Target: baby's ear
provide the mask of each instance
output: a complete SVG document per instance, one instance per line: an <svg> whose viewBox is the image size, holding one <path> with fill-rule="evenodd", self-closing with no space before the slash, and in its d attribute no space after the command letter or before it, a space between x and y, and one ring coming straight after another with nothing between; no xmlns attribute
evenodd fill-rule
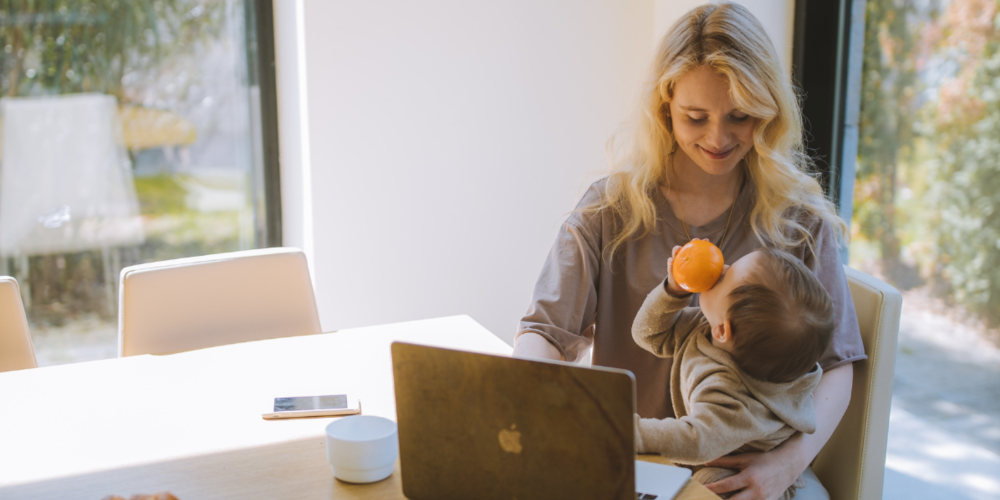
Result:
<svg viewBox="0 0 1000 500"><path fill-rule="evenodd" d="M731 328L729 319L725 318L723 322L715 326L712 330L712 337L719 342L723 343L732 342Z"/></svg>

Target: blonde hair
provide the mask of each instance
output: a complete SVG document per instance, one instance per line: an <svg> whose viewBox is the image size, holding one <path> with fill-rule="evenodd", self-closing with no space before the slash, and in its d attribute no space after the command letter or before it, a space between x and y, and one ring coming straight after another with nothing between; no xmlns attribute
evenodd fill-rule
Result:
<svg viewBox="0 0 1000 500"><path fill-rule="evenodd" d="M730 3L704 5L691 10L675 23L661 41L632 135L630 147L623 157L615 161L614 138L609 142L609 153L613 158L602 201L588 210L610 209L620 222L616 234L605 249L609 257L622 244L635 236L644 236L656 225L656 207L651 195L662 180L669 187L671 171L668 164L676 147L669 116L669 106L677 80L694 68L708 66L729 81L731 98L738 110L758 119L753 134L753 147L744 157L745 171L756 193L750 217L751 228L762 244L786 250L804 244L812 251L814 242L806 224L809 218L826 220L842 238L847 227L812 175L813 165L804 151L802 139L802 119L796 94L789 77L784 74L773 45L759 22L745 7Z"/></svg>

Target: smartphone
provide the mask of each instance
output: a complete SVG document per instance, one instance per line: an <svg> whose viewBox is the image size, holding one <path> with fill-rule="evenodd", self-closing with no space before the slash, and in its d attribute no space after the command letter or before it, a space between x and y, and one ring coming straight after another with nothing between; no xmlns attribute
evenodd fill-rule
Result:
<svg viewBox="0 0 1000 500"><path fill-rule="evenodd" d="M264 419L274 419L349 415L361 413L361 404L359 400L351 398L344 394L337 395L306 396L296 397L279 397L274 399L273 412L261 414Z"/></svg>

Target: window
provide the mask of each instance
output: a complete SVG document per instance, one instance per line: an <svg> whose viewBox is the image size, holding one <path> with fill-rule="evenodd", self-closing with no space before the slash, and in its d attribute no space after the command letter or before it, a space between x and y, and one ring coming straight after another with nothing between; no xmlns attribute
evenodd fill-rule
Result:
<svg viewBox="0 0 1000 500"><path fill-rule="evenodd" d="M121 268L139 263L267 246L280 242L276 177L273 66L270 2L197 0L87 1L55 0L51 2L0 2L0 273L18 278L40 366L116 356L117 352L117 283Z"/></svg>
<svg viewBox="0 0 1000 500"><path fill-rule="evenodd" d="M897 286L904 298L895 375L886 466L884 498L996 498L1000 491L1000 307L1000 3L996 0L842 0L839 50L811 52L807 43L800 54L823 56L844 91L817 99L828 114L807 116L827 127L811 127L822 135L831 128L842 137L831 141L828 133L817 143L843 143L844 160L832 159L829 178L847 181L831 187L834 197L839 194L843 214L852 216L849 264ZM849 156L852 123L857 125L856 162ZM850 99L860 99L858 119L851 120ZM849 66L855 57L858 77L852 87ZM819 1L801 0L796 5L812 9ZM807 100L822 95L806 84ZM850 5L864 7L863 24L858 12L850 13Z"/></svg>

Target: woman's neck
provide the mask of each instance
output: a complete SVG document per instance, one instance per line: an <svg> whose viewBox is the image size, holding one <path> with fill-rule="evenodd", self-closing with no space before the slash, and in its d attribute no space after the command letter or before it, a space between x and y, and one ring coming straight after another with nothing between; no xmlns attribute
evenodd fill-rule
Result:
<svg viewBox="0 0 1000 500"><path fill-rule="evenodd" d="M685 223L692 226L703 226L732 208L738 194L738 189L742 179L742 166L739 165L726 175L712 175L707 173L696 164L679 149L671 161L668 185L661 185L661 191L670 205L675 215Z"/></svg>

